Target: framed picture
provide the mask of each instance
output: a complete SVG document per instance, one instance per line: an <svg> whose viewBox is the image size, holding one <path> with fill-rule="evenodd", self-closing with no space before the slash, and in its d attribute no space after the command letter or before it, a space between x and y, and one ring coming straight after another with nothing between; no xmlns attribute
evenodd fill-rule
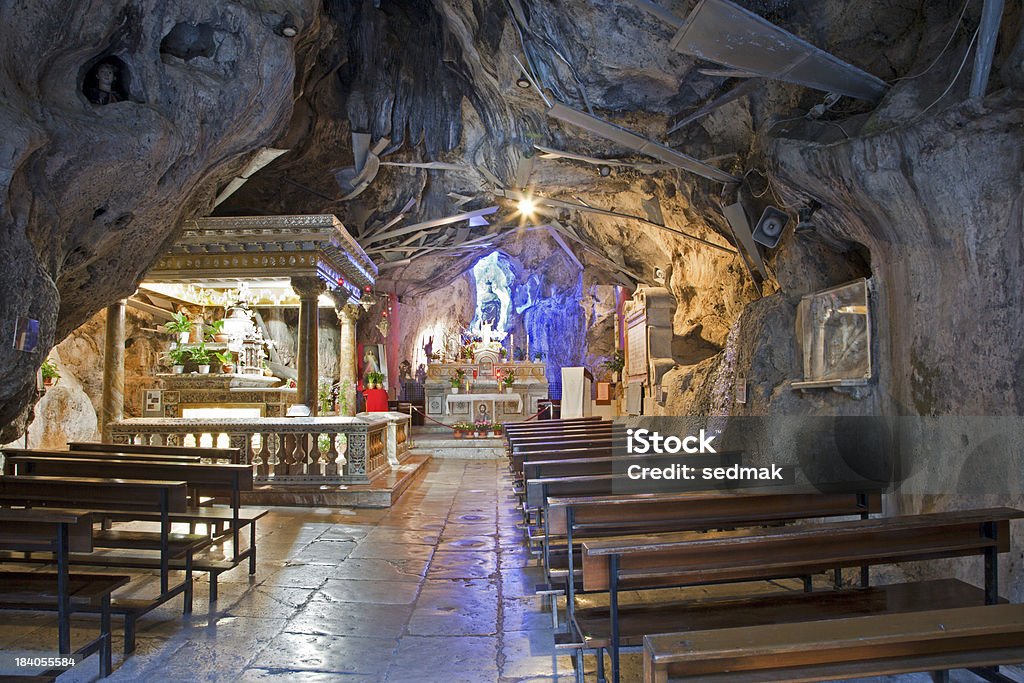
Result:
<svg viewBox="0 0 1024 683"><path fill-rule="evenodd" d="M37 350L39 342L39 320L23 317L19 317L16 322L13 344L15 349L25 352L33 352Z"/></svg>
<svg viewBox="0 0 1024 683"><path fill-rule="evenodd" d="M368 373L373 372L378 372L382 374L384 378L384 386L388 387L388 375L386 351L384 344L367 344L362 347L362 352L359 365L359 376L365 384Z"/></svg>
<svg viewBox="0 0 1024 683"><path fill-rule="evenodd" d="M144 406L143 408L144 416L151 417L160 417L164 415L162 395L162 391L157 389L144 390Z"/></svg>

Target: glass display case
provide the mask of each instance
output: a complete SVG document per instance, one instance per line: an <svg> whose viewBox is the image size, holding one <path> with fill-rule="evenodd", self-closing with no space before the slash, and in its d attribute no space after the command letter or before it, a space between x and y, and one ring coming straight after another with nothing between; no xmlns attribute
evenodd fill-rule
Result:
<svg viewBox="0 0 1024 683"><path fill-rule="evenodd" d="M802 352L804 380L792 383L794 388L805 389L809 388L865 385L870 381L872 372L871 351L871 327L868 280L861 279L803 297L797 310L797 333Z"/></svg>

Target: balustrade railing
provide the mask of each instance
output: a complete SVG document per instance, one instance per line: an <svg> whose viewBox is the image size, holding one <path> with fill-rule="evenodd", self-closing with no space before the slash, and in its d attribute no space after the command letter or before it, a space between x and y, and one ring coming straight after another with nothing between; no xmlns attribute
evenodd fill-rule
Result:
<svg viewBox="0 0 1024 683"><path fill-rule="evenodd" d="M375 477L387 471L396 454L408 450L407 436L409 417L401 414L383 416L288 418L137 418L111 423L112 441L123 444L235 447L242 449L242 462L253 465L255 482L265 484L341 484L368 483Z"/></svg>

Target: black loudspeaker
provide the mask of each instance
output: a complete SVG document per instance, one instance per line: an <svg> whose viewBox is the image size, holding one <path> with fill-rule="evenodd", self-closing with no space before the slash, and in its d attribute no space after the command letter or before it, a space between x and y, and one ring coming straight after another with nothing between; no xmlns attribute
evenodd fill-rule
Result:
<svg viewBox="0 0 1024 683"><path fill-rule="evenodd" d="M785 227L788 221L788 214L773 207L769 206L764 211L752 235L753 239L757 242L769 248L775 248L780 240Z"/></svg>

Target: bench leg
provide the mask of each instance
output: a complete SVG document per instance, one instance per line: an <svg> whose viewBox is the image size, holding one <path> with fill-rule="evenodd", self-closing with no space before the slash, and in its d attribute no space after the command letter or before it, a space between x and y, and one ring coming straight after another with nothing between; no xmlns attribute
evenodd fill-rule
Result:
<svg viewBox="0 0 1024 683"><path fill-rule="evenodd" d="M585 675L584 652L582 647L576 650L575 658L576 672L576 679L577 683L585 683Z"/></svg>
<svg viewBox="0 0 1024 683"><path fill-rule="evenodd" d="M605 670L604 659L605 651L603 648L599 648L596 653L597 669L597 679L598 683L607 683L607 680L605 676Z"/></svg>
<svg viewBox="0 0 1024 683"><path fill-rule="evenodd" d="M216 602L218 598L218 573L210 570L209 577L209 581L210 585L209 590L209 601L211 604Z"/></svg>
<svg viewBox="0 0 1024 683"><path fill-rule="evenodd" d="M252 519L250 527L249 558L249 575L256 575L256 520Z"/></svg>
<svg viewBox="0 0 1024 683"><path fill-rule="evenodd" d="M190 550L186 556L185 573L184 604L184 609L183 614L188 615L192 613L193 609L193 583L192 560L192 554Z"/></svg>
<svg viewBox="0 0 1024 683"><path fill-rule="evenodd" d="M803 576L803 588L804 592L808 593L812 592L813 586L812 577L808 576Z"/></svg>
<svg viewBox="0 0 1024 683"><path fill-rule="evenodd" d="M949 674L948 670L943 670L939 671L935 671L931 673L931 676L933 683L949 683Z"/></svg>
<svg viewBox="0 0 1024 683"><path fill-rule="evenodd" d="M111 598L109 592L102 597L101 608L100 641L99 660L99 666L100 678L104 678L110 675L112 668L111 606Z"/></svg>
<svg viewBox="0 0 1024 683"><path fill-rule="evenodd" d="M973 673L982 678L993 683L1016 683L1015 679L1010 678L1000 673L997 667L980 667L978 668L970 668L969 670Z"/></svg>
<svg viewBox="0 0 1024 683"><path fill-rule="evenodd" d="M124 653L126 657L135 651L136 647L136 615L132 614L125 614L124 640Z"/></svg>

